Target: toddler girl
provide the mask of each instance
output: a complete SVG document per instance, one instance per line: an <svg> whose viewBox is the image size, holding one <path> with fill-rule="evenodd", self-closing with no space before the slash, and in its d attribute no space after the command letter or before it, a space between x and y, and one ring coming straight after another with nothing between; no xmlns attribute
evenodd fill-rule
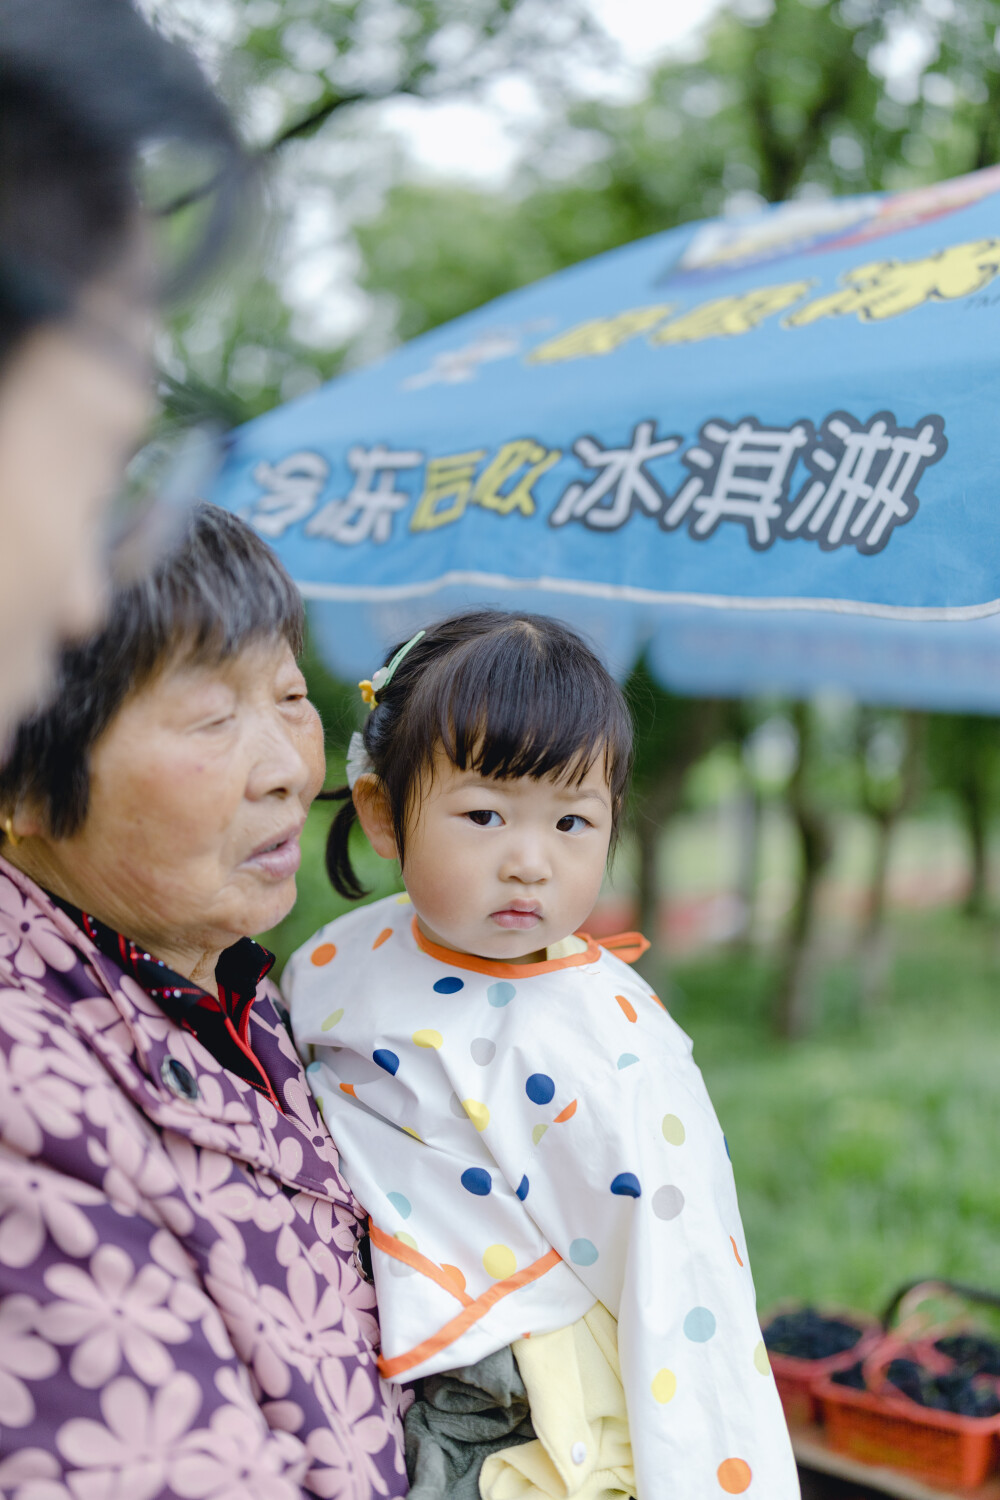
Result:
<svg viewBox="0 0 1000 1500"><path fill-rule="evenodd" d="M483 612L453 618L414 635L362 689L373 707L348 759L350 797L331 828L327 866L338 891L361 896L348 854L348 834L356 816L377 853L400 862L407 894L361 907L327 926L295 955L285 975L293 1028L349 1181L369 1213L385 1377L401 1381L470 1365L513 1344L539 1439L488 1458L479 1480L484 1497L636 1495L641 1500L699 1500L746 1492L763 1500L792 1500L799 1492L784 1421L762 1344L728 1153L686 1036L620 956L577 930L594 906L623 811L632 750L629 714L617 685L578 636L550 618Z"/></svg>

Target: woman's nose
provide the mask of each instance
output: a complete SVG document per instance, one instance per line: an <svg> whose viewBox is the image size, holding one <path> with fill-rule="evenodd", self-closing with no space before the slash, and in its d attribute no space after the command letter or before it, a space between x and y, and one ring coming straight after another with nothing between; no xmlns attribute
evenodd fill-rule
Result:
<svg viewBox="0 0 1000 1500"><path fill-rule="evenodd" d="M322 732L317 723L318 736L311 726L290 725L279 718L262 725L256 762L250 781L250 796L257 798L272 796L300 797L315 782L317 787L322 784L322 767L317 782L317 758L322 766ZM320 747L318 753L313 742L318 737Z"/></svg>

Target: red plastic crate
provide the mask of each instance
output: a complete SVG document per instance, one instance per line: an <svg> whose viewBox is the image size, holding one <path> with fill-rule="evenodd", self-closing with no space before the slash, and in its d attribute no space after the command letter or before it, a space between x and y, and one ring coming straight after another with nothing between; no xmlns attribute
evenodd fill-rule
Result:
<svg viewBox="0 0 1000 1500"><path fill-rule="evenodd" d="M864 1315L850 1311L825 1307L817 1309L822 1315L848 1322L862 1329L862 1337L850 1350L818 1360L805 1360L768 1351L768 1357L787 1421L791 1424L804 1425L821 1421L820 1407L811 1389L818 1379L848 1368L867 1356L874 1348L882 1335L881 1325ZM765 1328L770 1320L781 1313L793 1310L791 1304L772 1309L764 1323Z"/></svg>
<svg viewBox="0 0 1000 1500"><path fill-rule="evenodd" d="M904 1469L939 1484L971 1489L983 1483L993 1466L1000 1427L1000 1415L988 1418L970 1418L924 1407L902 1396L892 1397L842 1386L826 1378L817 1380L812 1390L821 1410L829 1445L838 1451L868 1463Z"/></svg>

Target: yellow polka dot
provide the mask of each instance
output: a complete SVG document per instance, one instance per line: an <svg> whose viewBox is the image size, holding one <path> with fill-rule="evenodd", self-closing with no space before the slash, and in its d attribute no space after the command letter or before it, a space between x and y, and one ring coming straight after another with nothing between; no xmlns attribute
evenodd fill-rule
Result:
<svg viewBox="0 0 1000 1500"><path fill-rule="evenodd" d="M679 1146L683 1144L686 1138L686 1132L682 1122L678 1117L672 1114L666 1114L663 1118L661 1127L664 1138L672 1145Z"/></svg>
<svg viewBox="0 0 1000 1500"><path fill-rule="evenodd" d="M533 1127L532 1134L532 1140L535 1145L539 1143L549 1127L547 1124L537 1124Z"/></svg>
<svg viewBox="0 0 1000 1500"><path fill-rule="evenodd" d="M463 1103L463 1107L477 1130L481 1132L490 1124L490 1113L488 1107L482 1102L472 1099L465 1099Z"/></svg>
<svg viewBox="0 0 1000 1500"><path fill-rule="evenodd" d="M335 956L337 951L336 947L333 943L327 942L319 945L313 951L310 957L311 963L315 966L324 966L332 961Z"/></svg>
<svg viewBox="0 0 1000 1500"><path fill-rule="evenodd" d="M400 1231L395 1232L395 1238L412 1249L417 1250L417 1245L416 1240L406 1232Z"/></svg>
<svg viewBox="0 0 1000 1500"><path fill-rule="evenodd" d="M762 1340L756 1345L753 1356L753 1363L758 1372L764 1375L769 1375L771 1371L767 1350L764 1341Z"/></svg>
<svg viewBox="0 0 1000 1500"><path fill-rule="evenodd" d="M397 904L411 904L411 898L406 892L396 897Z"/></svg>
<svg viewBox="0 0 1000 1500"><path fill-rule="evenodd" d="M320 1028L325 1032L336 1026L343 1017L344 1013L344 1008L339 1008L328 1016L322 1023Z"/></svg>
<svg viewBox="0 0 1000 1500"><path fill-rule="evenodd" d="M654 1399L661 1404L665 1404L671 1401L676 1393L677 1385L676 1377L671 1370L664 1368L657 1373L652 1382L651 1388Z"/></svg>
<svg viewBox="0 0 1000 1500"><path fill-rule="evenodd" d="M483 1255L482 1262L487 1274L495 1280L503 1280L515 1273L517 1266L516 1258L510 1248L502 1244L496 1244L489 1247Z"/></svg>
<svg viewBox="0 0 1000 1500"><path fill-rule="evenodd" d="M403 1132L407 1134L419 1142L423 1143L422 1138L416 1130L410 1127L402 1127Z"/></svg>
<svg viewBox="0 0 1000 1500"><path fill-rule="evenodd" d="M440 1033L433 1029L423 1029L415 1032L412 1036L412 1040L415 1045L422 1048L432 1048L436 1049L441 1047L443 1039Z"/></svg>

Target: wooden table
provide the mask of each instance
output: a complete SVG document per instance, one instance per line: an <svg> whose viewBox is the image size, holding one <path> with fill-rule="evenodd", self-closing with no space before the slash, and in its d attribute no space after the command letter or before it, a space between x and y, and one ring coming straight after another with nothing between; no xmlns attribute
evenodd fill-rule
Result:
<svg viewBox="0 0 1000 1500"><path fill-rule="evenodd" d="M868 1464L834 1450L827 1445L822 1428L814 1425L806 1426L793 1425L790 1429L796 1460L801 1467L832 1476L902 1500L1000 1500L1000 1475L992 1475L985 1485L972 1490L959 1490L944 1488L899 1470Z"/></svg>

